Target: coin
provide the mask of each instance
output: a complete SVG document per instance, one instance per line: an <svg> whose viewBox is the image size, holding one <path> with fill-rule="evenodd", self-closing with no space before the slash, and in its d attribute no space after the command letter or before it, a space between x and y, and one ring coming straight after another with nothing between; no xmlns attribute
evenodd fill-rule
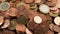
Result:
<svg viewBox="0 0 60 34"><path fill-rule="evenodd" d="M42 22L42 18L39 16L35 16L34 18L34 22L38 24Z"/></svg>
<svg viewBox="0 0 60 34"><path fill-rule="evenodd" d="M16 27L17 32L18 31L25 32L26 30L26 29L25 25L21 24L17 24Z"/></svg>
<svg viewBox="0 0 60 34"><path fill-rule="evenodd" d="M31 21L27 23L27 27L31 30L34 30L37 25L36 24L34 21Z"/></svg>
<svg viewBox="0 0 60 34"><path fill-rule="evenodd" d="M53 27L54 32L55 31L56 32L60 32L60 27L56 25Z"/></svg>
<svg viewBox="0 0 60 34"><path fill-rule="evenodd" d="M54 18L54 22L56 25L60 25L60 17L59 16Z"/></svg>
<svg viewBox="0 0 60 34"><path fill-rule="evenodd" d="M5 28L9 27L10 23L10 20L5 20L5 22L3 26L0 28Z"/></svg>
<svg viewBox="0 0 60 34"><path fill-rule="evenodd" d="M45 13L49 13L50 11L50 9L48 5L43 4L42 3L39 7L40 12Z"/></svg>
<svg viewBox="0 0 60 34"><path fill-rule="evenodd" d="M10 8L10 4L7 2L2 2L0 5L0 9L1 11L5 11L9 9Z"/></svg>

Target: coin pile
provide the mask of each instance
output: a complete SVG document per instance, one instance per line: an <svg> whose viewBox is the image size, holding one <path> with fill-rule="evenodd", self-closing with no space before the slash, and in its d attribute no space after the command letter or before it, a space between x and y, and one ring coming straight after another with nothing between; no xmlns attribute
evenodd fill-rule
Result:
<svg viewBox="0 0 60 34"><path fill-rule="evenodd" d="M0 0L0 30L1 34L9 34L7 33L11 34L9 33L14 34L60 34L60 0Z"/></svg>

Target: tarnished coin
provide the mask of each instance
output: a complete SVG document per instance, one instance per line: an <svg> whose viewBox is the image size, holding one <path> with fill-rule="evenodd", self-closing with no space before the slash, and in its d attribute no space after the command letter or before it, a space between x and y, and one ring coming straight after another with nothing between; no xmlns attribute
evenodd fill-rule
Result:
<svg viewBox="0 0 60 34"><path fill-rule="evenodd" d="M13 21L12 19L8 28L10 30L15 30L16 27L15 27L17 24L16 20L14 18Z"/></svg>
<svg viewBox="0 0 60 34"><path fill-rule="evenodd" d="M27 23L27 27L32 30L34 30L36 26L36 23L33 21L31 21Z"/></svg>
<svg viewBox="0 0 60 34"><path fill-rule="evenodd" d="M7 2L2 2L0 5L0 9L1 11L5 11L9 9L10 8L10 4Z"/></svg>
<svg viewBox="0 0 60 34"><path fill-rule="evenodd" d="M23 2L19 2L21 3L17 3L16 7L23 6L25 6L25 3Z"/></svg>
<svg viewBox="0 0 60 34"><path fill-rule="evenodd" d="M18 15L20 16L18 16L16 21L19 23L26 25L28 20L28 18L27 20L25 16Z"/></svg>

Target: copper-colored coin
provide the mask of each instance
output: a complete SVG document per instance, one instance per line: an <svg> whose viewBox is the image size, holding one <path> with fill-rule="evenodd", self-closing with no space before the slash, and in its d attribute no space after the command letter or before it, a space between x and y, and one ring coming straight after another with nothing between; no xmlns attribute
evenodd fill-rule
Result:
<svg viewBox="0 0 60 34"><path fill-rule="evenodd" d="M10 8L9 10L5 12L5 15L8 16L17 16L17 9L15 8Z"/></svg>
<svg viewBox="0 0 60 34"><path fill-rule="evenodd" d="M25 25L21 24L17 24L16 26L16 30L19 31L25 32L26 30L26 29Z"/></svg>
<svg viewBox="0 0 60 34"><path fill-rule="evenodd" d="M58 9L55 5L54 7L50 7L50 10L57 10Z"/></svg>
<svg viewBox="0 0 60 34"><path fill-rule="evenodd" d="M47 1L48 2L44 2L49 6L56 6L56 4L57 0L52 0L51 2Z"/></svg>
<svg viewBox="0 0 60 34"><path fill-rule="evenodd" d="M49 29L49 24L47 22L43 22L41 23L39 29L41 27L44 32L47 32Z"/></svg>
<svg viewBox="0 0 60 34"><path fill-rule="evenodd" d="M10 30L15 30L15 25L16 27L17 23L15 19L13 19L13 21L12 19L8 28Z"/></svg>
<svg viewBox="0 0 60 34"><path fill-rule="evenodd" d="M60 32L60 27L56 25L53 27L54 32L55 31L56 32Z"/></svg>
<svg viewBox="0 0 60 34"><path fill-rule="evenodd" d="M24 0L25 3L31 3L35 0Z"/></svg>
<svg viewBox="0 0 60 34"><path fill-rule="evenodd" d="M7 21L6 19L4 25L0 28L5 28L9 27L10 23L10 22L9 18Z"/></svg>
<svg viewBox="0 0 60 34"><path fill-rule="evenodd" d="M27 23L27 27L32 30L34 30L36 26L36 23L33 21L31 21Z"/></svg>
<svg viewBox="0 0 60 34"><path fill-rule="evenodd" d="M17 7L17 9L20 15L24 15L25 13L25 7L24 6L21 6Z"/></svg>
<svg viewBox="0 0 60 34"><path fill-rule="evenodd" d="M30 4L25 4L26 11L27 10L31 9L30 8Z"/></svg>
<svg viewBox="0 0 60 34"><path fill-rule="evenodd" d="M60 8L60 0L57 0L56 6L59 8Z"/></svg>

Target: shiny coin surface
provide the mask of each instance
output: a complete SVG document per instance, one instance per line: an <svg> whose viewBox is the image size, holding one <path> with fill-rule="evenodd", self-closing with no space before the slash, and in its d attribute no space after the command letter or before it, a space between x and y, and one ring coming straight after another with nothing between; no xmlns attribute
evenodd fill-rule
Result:
<svg viewBox="0 0 60 34"><path fill-rule="evenodd" d="M56 25L60 25L60 17L55 17L54 22Z"/></svg>
<svg viewBox="0 0 60 34"><path fill-rule="evenodd" d="M49 13L50 9L47 5L43 4L42 3L39 7L39 10L43 13Z"/></svg>
<svg viewBox="0 0 60 34"><path fill-rule="evenodd" d="M34 22L38 24L42 22L42 18L39 16L35 16L34 18Z"/></svg>

